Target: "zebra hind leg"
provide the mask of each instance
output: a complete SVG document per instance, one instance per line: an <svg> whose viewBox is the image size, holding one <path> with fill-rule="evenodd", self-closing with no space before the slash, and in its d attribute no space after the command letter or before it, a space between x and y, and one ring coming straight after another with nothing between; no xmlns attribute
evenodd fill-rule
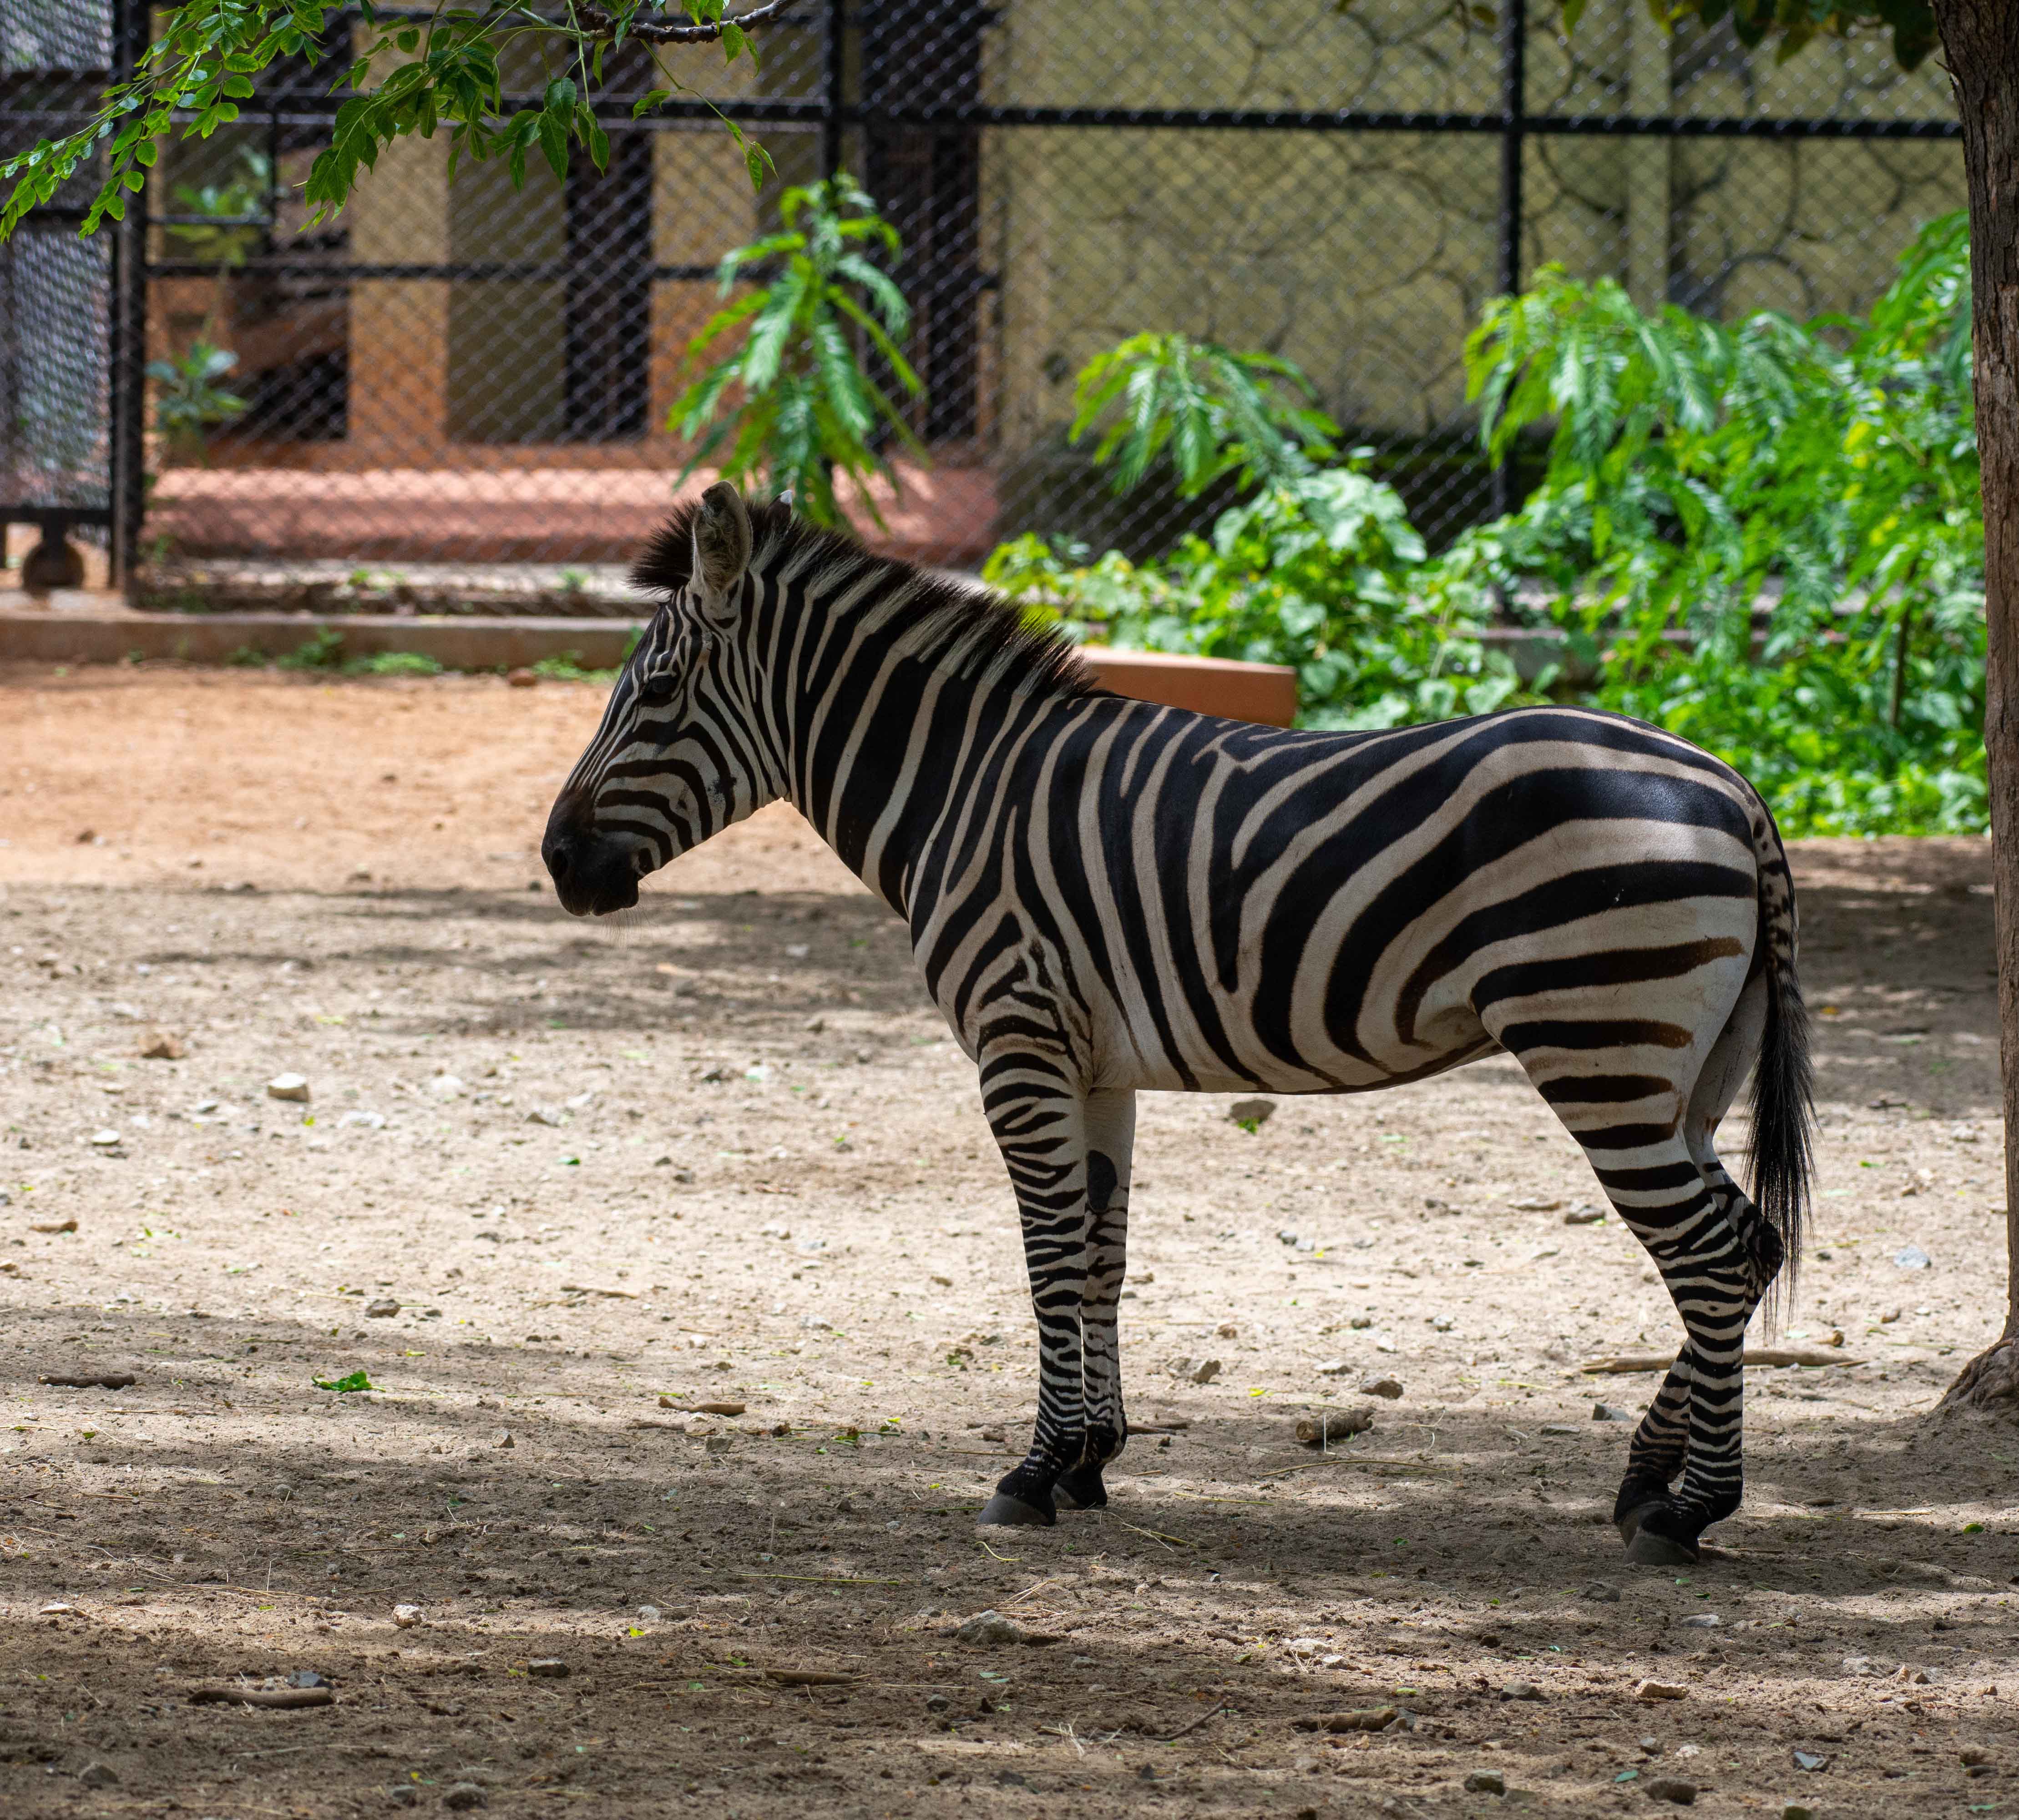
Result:
<svg viewBox="0 0 2019 1820"><path fill-rule="evenodd" d="M1633 1435L1613 1514L1630 1559L1652 1564L1695 1561L1702 1531L1737 1510L1742 1494L1742 1361L1744 1331L1763 1287L1739 1207L1744 1201L1720 1169L1712 1175L1708 1134L1729 1102L1728 1062L1740 1050L1745 1020L1734 1015L1708 1054L1695 1048L1684 1022L1540 1020L1497 1031L1582 1148L1615 1209L1653 1259L1685 1328L1685 1343Z"/></svg>
<svg viewBox="0 0 2019 1820"><path fill-rule="evenodd" d="M1743 1338L1747 1323L1783 1262L1781 1240L1722 1166L1713 1138L1758 1047L1763 1017L1764 988L1756 978L1745 988L1692 1086L1680 1129L1665 1140L1630 1156L1604 1149L1597 1129L1580 1136L1613 1204L1652 1255L1687 1329L1687 1340L1634 1436L1614 1514L1630 1559L1647 1564L1675 1565L1697 1559L1702 1531L1736 1511L1742 1497ZM1615 1138L1655 1135L1614 1130Z"/></svg>

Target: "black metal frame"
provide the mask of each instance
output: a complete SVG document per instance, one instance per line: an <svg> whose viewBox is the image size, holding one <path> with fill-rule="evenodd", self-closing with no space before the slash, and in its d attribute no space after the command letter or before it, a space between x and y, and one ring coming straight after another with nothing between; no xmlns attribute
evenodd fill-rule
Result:
<svg viewBox="0 0 2019 1820"><path fill-rule="evenodd" d="M1497 137L1500 143L1496 282L1507 293L1521 288L1524 159L1528 140L1557 136L1832 140L1944 140L1961 136L1955 121L1533 114L1526 111L1528 0L1502 0L1499 18L1500 106L1495 112L1441 114L1402 111L1005 107L984 103L883 105L850 100L847 45L874 0L813 0L785 23L820 27L825 37L819 95L807 100L672 100L635 122L625 99L606 95L593 103L599 117L633 132L686 129L724 117L754 125L787 125L820 133L820 169L830 176L842 169L848 133L971 135L984 128L1111 129L1245 132L1452 133ZM147 259L147 230L183 219L134 207L114 231L110 506L103 510L0 506L0 519L42 524L46 535L60 535L73 524L109 525L115 575L129 577L137 563L145 506L143 450L147 281L151 278L213 275L212 263ZM248 272L312 269L333 279L567 280L569 263L334 263L273 256L247 259ZM130 76L146 50L150 16L147 0L114 0L114 80ZM330 125L336 108L305 109L294 99L271 110L243 109L241 118L269 129ZM1503 512L1513 504L1513 476L1504 462L1492 474L1493 509ZM651 279L708 279L714 266L653 266ZM270 217L233 222L201 216L203 226L270 226ZM42 218L80 219L82 210L51 208ZM508 97L506 107L538 105L536 96ZM997 275L977 271L976 288L994 288Z"/></svg>
<svg viewBox="0 0 2019 1820"><path fill-rule="evenodd" d="M145 331L144 225L138 207L114 230L111 250L107 386L109 468L106 506L96 507L0 502L0 524L34 524L44 544L67 542L77 526L103 528L109 535L113 575L120 579L130 574L136 552L144 490L142 453ZM111 38L112 67L105 73L114 83L131 79L147 47L150 14L147 0L114 0ZM89 211L75 205L49 205L31 212L37 223L82 227ZM72 125L75 114L39 109L16 109L9 118ZM77 71L78 77L96 77L96 71Z"/></svg>

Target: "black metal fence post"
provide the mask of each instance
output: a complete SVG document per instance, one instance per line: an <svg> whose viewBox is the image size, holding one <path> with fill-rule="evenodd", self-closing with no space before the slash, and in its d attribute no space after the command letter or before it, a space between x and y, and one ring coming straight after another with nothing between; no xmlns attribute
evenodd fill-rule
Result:
<svg viewBox="0 0 2019 1820"><path fill-rule="evenodd" d="M821 95L822 115L822 176L831 179L842 169L845 111L846 0L829 0L826 9L826 37Z"/></svg>
<svg viewBox="0 0 2019 1820"><path fill-rule="evenodd" d="M114 241L108 375L111 533L109 556L111 578L116 586L129 586L138 566L146 502L145 431L147 363L148 191L131 192ZM117 0L114 18L113 75L115 84L131 81L138 72L149 44L152 16L148 0Z"/></svg>
<svg viewBox="0 0 2019 1820"><path fill-rule="evenodd" d="M1499 234L1496 284L1499 294L1512 295L1521 289L1525 120L1525 67L1528 19L1526 0L1502 0L1499 22L1502 76ZM1504 457L1494 466L1492 479L1492 513L1495 517L1505 516L1514 508L1515 479L1511 457Z"/></svg>

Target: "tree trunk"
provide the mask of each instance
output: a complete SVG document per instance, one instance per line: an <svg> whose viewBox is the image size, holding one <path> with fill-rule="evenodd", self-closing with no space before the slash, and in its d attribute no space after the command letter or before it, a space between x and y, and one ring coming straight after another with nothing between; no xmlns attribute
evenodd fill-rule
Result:
<svg viewBox="0 0 2019 1820"><path fill-rule="evenodd" d="M2008 1271L2004 1326L1999 1340L1964 1369L1944 1402L2019 1414L2019 6L2011 0L1934 0L1934 13L1959 107L1969 201L1974 304L1974 394L1986 531L1987 694L1985 729L1995 897L2006 1168Z"/></svg>

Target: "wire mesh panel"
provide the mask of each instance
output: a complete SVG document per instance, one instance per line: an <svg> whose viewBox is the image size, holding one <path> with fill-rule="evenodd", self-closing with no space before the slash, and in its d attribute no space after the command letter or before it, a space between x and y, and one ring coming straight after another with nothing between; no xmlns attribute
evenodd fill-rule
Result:
<svg viewBox="0 0 2019 1820"><path fill-rule="evenodd" d="M82 208L97 188L95 173L87 169L64 187L50 206L32 213L0 251L0 516L58 522L107 517L110 510L109 367L111 250L108 239L81 240L78 232ZM49 136L72 131L88 120L112 67L111 1L57 5L44 0L0 0L0 159Z"/></svg>
<svg viewBox="0 0 2019 1820"><path fill-rule="evenodd" d="M1963 198L1950 100L1936 72L1899 73L1884 38L1816 43L1785 64L1692 21L1662 32L1640 0L1593 0L1568 40L1557 8L1509 0L1497 27L1444 0L1259 0L1208 8L1150 0L813 0L765 28L760 67L705 53L680 68L701 91L634 122L631 100L662 81L635 49L611 59L596 106L612 140L609 168L555 179L537 160L517 191L498 163L449 166L441 140L394 143L332 221L310 223L298 187L332 128L332 82L363 27L334 11L325 58L276 67L237 126L167 154L150 189L150 526L165 567L378 599L387 577L440 606L478 595L486 565L538 564L589 577L625 557L668 507L690 451L671 426L691 339L720 305L715 271L724 253L777 228L781 190L844 167L864 184L903 241L889 269L912 306L905 355L925 384L906 416L930 462L903 456L879 541L932 560L974 563L999 538L1030 529L1152 551L1216 509L1155 480L1119 501L1068 437L1075 375L1093 355L1143 330L1168 330L1288 357L1437 542L1507 500L1480 451L1463 369L1463 340L1488 299L1547 263L1619 281L1645 308L1667 303L1724 317L1770 306L1801 317L1869 307L1915 230ZM776 159L780 180L759 195L710 107L744 119ZM526 49L505 76L530 101L550 73Z"/></svg>

